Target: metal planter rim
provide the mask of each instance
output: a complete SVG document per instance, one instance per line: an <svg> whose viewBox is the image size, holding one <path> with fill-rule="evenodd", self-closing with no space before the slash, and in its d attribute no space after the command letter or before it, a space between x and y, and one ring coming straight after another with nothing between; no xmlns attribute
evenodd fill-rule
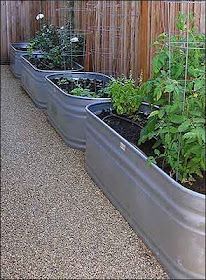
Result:
<svg viewBox="0 0 206 280"><path fill-rule="evenodd" d="M103 98L97 97L98 98L90 97L85 97L72 95L68 93L67 93L63 90L50 80L52 77L57 75L58 74L53 74L51 75L52 74L45 76L46 80L50 83L63 94L69 97L77 99L91 100L100 99L100 100L102 99L110 101L110 100L109 96L107 99L107 97ZM61 74L67 74L67 73L71 75L74 74L98 74L98 75L100 74L106 78L110 79L112 78L104 74L96 72L71 72L73 73L66 71L64 72L66 73L58 73Z"/></svg>
<svg viewBox="0 0 206 280"><path fill-rule="evenodd" d="M92 114L93 118L94 118L100 122L117 136L129 146L131 150L132 150L138 153L141 158L146 162L147 160L147 156L138 148L137 148L124 138L112 128L103 121L90 110L90 108L101 103L97 102L86 106L85 110L91 114ZM160 174L166 177L168 181L172 183L177 188L182 192L187 192L187 193L202 199L206 198L205 197L205 195L194 191L187 188L182 185L176 181L172 178L165 172L159 167L156 164L152 163L151 164L151 168L155 168ZM149 103L143 102L142 103L142 104L146 105ZM102 102L101 104L105 103L109 103L107 102Z"/></svg>
<svg viewBox="0 0 206 280"><path fill-rule="evenodd" d="M15 45L20 44L28 44L28 42L17 42L15 43L10 43L10 48L11 48L15 51L17 51L23 54L24 54L28 51L19 50L15 48Z"/></svg>

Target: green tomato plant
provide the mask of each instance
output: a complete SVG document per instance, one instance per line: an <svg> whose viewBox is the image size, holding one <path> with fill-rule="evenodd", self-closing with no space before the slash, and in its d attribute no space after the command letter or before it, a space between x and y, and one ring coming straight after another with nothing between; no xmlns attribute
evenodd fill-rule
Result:
<svg viewBox="0 0 206 280"><path fill-rule="evenodd" d="M170 97L173 92L179 94L179 87L184 86L187 50L188 48L187 69L187 77L188 87L190 87L189 82L202 76L205 72L205 35L197 32L194 26L194 17L190 14L188 37L186 32L188 27L187 20L187 15L180 13L177 18L177 28L179 32L177 35L171 35L163 33L159 35L157 41L153 44L156 48L156 52L152 62L152 78L142 85L141 90L142 94L152 103L153 102L158 105L166 104L170 101ZM190 94L192 91L188 89L187 94Z"/></svg>
<svg viewBox="0 0 206 280"><path fill-rule="evenodd" d="M180 31L180 35L175 35L170 38L172 43L170 47L170 60L169 57L168 34L161 35L155 43L158 48L153 60L153 77L141 86L140 90L145 97L150 103L160 105L159 109L152 112L149 117L148 121L142 130L138 144L144 143L146 141L153 138L158 139L153 147L155 156L155 159L162 158L163 165L169 166L171 176L175 177L177 181L192 183L197 175L201 177L206 168L205 161L205 51L204 47L205 41L205 35L199 33L195 30L192 16L190 16L190 27L187 39L185 34L187 23L185 15L180 14L177 21L177 27ZM187 72L185 68L186 56L187 58ZM187 47L186 45L187 40L189 42Z"/></svg>

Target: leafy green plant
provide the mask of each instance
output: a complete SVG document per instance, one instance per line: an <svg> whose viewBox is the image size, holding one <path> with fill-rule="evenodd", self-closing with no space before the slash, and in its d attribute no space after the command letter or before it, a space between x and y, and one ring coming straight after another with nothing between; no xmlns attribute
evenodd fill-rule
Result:
<svg viewBox="0 0 206 280"><path fill-rule="evenodd" d="M28 50L29 54L32 55L32 52L35 50L40 50L44 53L50 52L48 51L51 49L59 45L58 31L57 27L51 24L50 25L46 24L44 24L41 29L41 30L36 33L34 38L29 41Z"/></svg>
<svg viewBox="0 0 206 280"><path fill-rule="evenodd" d="M88 84L88 80L86 85L84 84L84 80L75 79L67 78L62 78L58 80L57 83L59 86L64 85L72 84L71 88L72 87L73 88L69 93L73 94L72 95L85 97L100 98L107 97L108 91L107 87L105 87L104 88L105 84L102 84L103 87L102 88L98 88L101 87L99 84L97 89L93 90L95 91L90 90L90 88L94 82L95 84L96 82L92 80ZM83 81L83 86L82 84Z"/></svg>
<svg viewBox="0 0 206 280"><path fill-rule="evenodd" d="M109 84L107 88L108 93L111 98L112 103L114 108L118 114L123 115L123 114L128 115L132 115L136 113L142 101L142 97L140 94L139 87L135 86L135 82L134 81L131 77L128 79L123 76L116 79L113 79Z"/></svg>
<svg viewBox="0 0 206 280"><path fill-rule="evenodd" d="M153 60L153 78L142 85L140 90L147 98L151 103L160 105L160 109L152 112L146 125L142 130L138 145L152 138L158 139L153 147L155 155L155 159L162 158L163 164L169 166L171 175L181 182L192 182L195 175L202 177L202 172L206 169L205 162L205 51L202 43L205 42L205 35L199 34L195 31L193 18L190 16L190 28L188 34L188 46L185 45L186 40L185 29L187 25L186 17L180 13L177 23L180 33L180 35L171 36L171 41L178 44L171 45L170 68L169 65L169 56L168 35L164 34L160 36L156 44L159 48ZM188 56L187 75L185 75L185 63L187 54Z"/></svg>
<svg viewBox="0 0 206 280"><path fill-rule="evenodd" d="M57 69L61 69L62 67L63 62L62 61L61 51L59 47L60 46L58 46L51 48L48 52L44 53L43 58L43 59L46 63L49 68L51 69L55 68Z"/></svg>
<svg viewBox="0 0 206 280"><path fill-rule="evenodd" d="M72 31L69 24L60 28L51 24L44 24L41 29L41 30L37 32L34 38L29 41L28 51L31 58L33 53L36 49L42 51L42 60L48 62L50 68L67 69L69 66L70 70L74 62L78 62L82 63L83 59L85 40L84 36L82 34L78 34Z"/></svg>
<svg viewBox="0 0 206 280"><path fill-rule="evenodd" d="M97 97L96 93L91 91L90 90L86 88L81 88L83 87L79 86L75 88L71 91L71 93L72 95L84 97Z"/></svg>
<svg viewBox="0 0 206 280"><path fill-rule="evenodd" d="M142 93L149 102L159 105L167 104L170 100L171 94L177 94L181 95L181 89L184 84L185 76L185 69L187 53L188 48L187 69L187 87L192 87L189 82L202 76L205 72L205 34L201 34L196 31L194 27L194 19L192 15L190 15L189 29L186 33L187 23L187 16L181 13L177 16L177 26L179 34L169 36L169 34L160 34L157 40L154 44L156 48L156 52L152 64L152 78L142 85L141 90ZM192 89L187 91L187 94L191 95Z"/></svg>
<svg viewBox="0 0 206 280"><path fill-rule="evenodd" d="M57 85L62 85L66 84L71 80L67 78L62 78L57 80Z"/></svg>
<svg viewBox="0 0 206 280"><path fill-rule="evenodd" d="M83 34L75 32L73 31L75 30L71 29L70 23L63 26L58 30L58 34L60 43L59 45L63 56L67 59L67 58L71 58L76 60L78 61L84 56L85 38Z"/></svg>

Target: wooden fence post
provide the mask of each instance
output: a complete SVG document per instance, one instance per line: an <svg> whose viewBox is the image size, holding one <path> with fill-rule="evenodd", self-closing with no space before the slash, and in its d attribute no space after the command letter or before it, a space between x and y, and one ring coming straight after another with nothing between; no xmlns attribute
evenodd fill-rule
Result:
<svg viewBox="0 0 206 280"><path fill-rule="evenodd" d="M151 1L147 1L141 0L140 3L140 8L139 13L140 11L139 18L139 45L138 49L139 61L139 73L143 72L143 80L147 80L147 79L149 76L149 66L148 53L149 47L148 43L149 23L149 2Z"/></svg>

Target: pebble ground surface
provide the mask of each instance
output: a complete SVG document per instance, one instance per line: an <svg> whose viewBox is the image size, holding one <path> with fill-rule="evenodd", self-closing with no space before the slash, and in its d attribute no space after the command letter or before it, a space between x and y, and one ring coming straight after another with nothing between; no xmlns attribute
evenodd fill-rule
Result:
<svg viewBox="0 0 206 280"><path fill-rule="evenodd" d="M153 255L109 201L92 181L85 171L84 160L84 152L68 148L48 122L45 114L34 106L31 100L21 87L19 82L11 73L8 66L1 66L1 147L2 169L1 178L2 182L1 201L1 279L168 279L167 275Z"/></svg>

